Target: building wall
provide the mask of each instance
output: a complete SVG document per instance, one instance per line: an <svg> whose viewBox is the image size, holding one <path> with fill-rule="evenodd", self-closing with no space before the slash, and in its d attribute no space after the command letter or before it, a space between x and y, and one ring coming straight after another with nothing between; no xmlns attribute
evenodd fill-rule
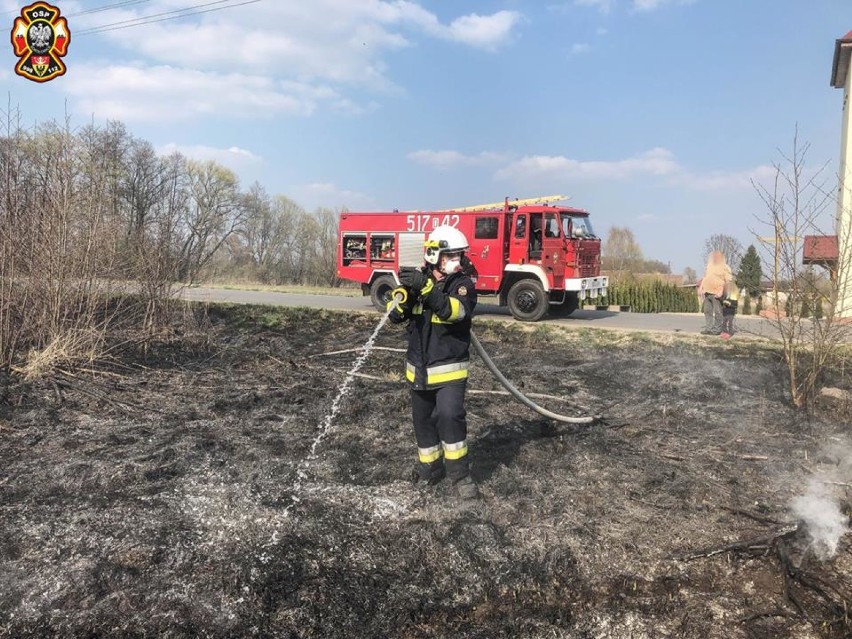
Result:
<svg viewBox="0 0 852 639"><path fill-rule="evenodd" d="M840 258L839 271L839 307L838 312L843 317L852 317L852 177L850 173L852 169L852 150L849 143L852 138L852 119L850 119L850 90L852 90L852 63L847 68L844 90L841 131L841 150L839 170L839 184L837 218L837 233L839 240Z"/></svg>

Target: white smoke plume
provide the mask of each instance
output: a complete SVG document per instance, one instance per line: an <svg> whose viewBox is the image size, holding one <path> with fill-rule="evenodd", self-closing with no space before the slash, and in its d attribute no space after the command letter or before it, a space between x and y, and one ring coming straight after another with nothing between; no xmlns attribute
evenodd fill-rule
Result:
<svg viewBox="0 0 852 639"><path fill-rule="evenodd" d="M791 507L795 515L806 524L807 531L811 539L812 547L816 556L823 561L835 556L840 539L849 529L849 518L843 514L837 500L833 498L826 482L814 479L810 483L805 494L797 497L793 500Z"/></svg>

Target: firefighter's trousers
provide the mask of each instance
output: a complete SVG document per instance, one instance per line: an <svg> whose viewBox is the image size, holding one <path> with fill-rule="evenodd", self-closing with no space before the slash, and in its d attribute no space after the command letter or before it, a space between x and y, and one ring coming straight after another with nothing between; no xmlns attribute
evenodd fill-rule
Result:
<svg viewBox="0 0 852 639"><path fill-rule="evenodd" d="M443 470L453 481L469 475L466 414L464 407L466 380L443 385L435 390L411 390L412 414L416 440L418 448L419 472L422 479L433 479L443 475Z"/></svg>

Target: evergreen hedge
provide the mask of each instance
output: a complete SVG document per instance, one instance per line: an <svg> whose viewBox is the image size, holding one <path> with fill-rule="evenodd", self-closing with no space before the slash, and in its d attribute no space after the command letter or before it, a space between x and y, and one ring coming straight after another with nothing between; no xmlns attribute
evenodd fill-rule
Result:
<svg viewBox="0 0 852 639"><path fill-rule="evenodd" d="M606 297L600 298L598 303L602 305L629 306L631 311L643 313L672 312L700 312L699 303L695 289L681 287L658 280L626 280L619 282L611 282Z"/></svg>

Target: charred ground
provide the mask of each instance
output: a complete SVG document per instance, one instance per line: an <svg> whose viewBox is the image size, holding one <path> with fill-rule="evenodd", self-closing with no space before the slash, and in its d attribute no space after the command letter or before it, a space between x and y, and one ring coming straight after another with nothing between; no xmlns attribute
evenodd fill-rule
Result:
<svg viewBox="0 0 852 639"><path fill-rule="evenodd" d="M503 372L550 409L571 414L604 413L605 422L589 427L554 425L511 400L475 358L467 404L474 471L484 498L472 508L457 502L446 484L424 490L407 482L414 448L402 371L402 328L386 326L311 463L303 463L360 348L376 327L377 316L295 310L216 308L143 351L130 351L96 372L65 374L30 384L6 379L0 394L0 636L112 636L449 637L775 637L850 637L846 607L852 596L852 553L846 535L831 553L813 543L819 532L795 515L790 503L815 487L848 514L851 474L845 405L821 406L810 416L790 410L783 394L783 370L776 352L764 341L663 337L477 321L476 332Z"/></svg>

